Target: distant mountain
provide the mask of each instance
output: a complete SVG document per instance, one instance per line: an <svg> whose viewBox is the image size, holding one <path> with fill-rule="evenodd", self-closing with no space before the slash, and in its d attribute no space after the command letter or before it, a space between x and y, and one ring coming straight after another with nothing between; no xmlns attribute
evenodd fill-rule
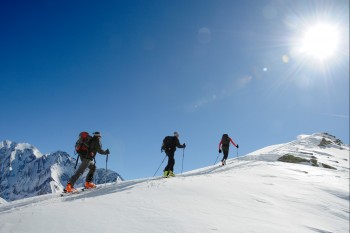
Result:
<svg viewBox="0 0 350 233"><path fill-rule="evenodd" d="M74 168L76 160L66 153L61 151L49 154L41 154L39 150L33 146L27 143L17 143L6 140L1 142L0 143L0 197L7 201L11 201L20 199L50 193L62 192L68 180L75 170ZM94 180L95 184L101 184L105 182L106 176L106 170L101 168L96 170ZM117 180L123 180L119 174L111 170L107 170L107 182L113 182ZM77 187L82 186L85 181L86 171L77 182L75 186Z"/></svg>
<svg viewBox="0 0 350 233"><path fill-rule="evenodd" d="M282 162L300 164L337 170L338 169L348 169L349 159L349 152L345 153L347 156L341 159L332 157L335 157L331 154L322 153L325 150L334 150L334 154L340 151L349 151L349 145L344 144L341 140L328 133L315 133L311 135L299 135L296 140L291 142L282 144L269 146L248 154L241 159L244 160L254 160L269 161L273 162L278 161ZM343 165L345 161L346 166Z"/></svg>
<svg viewBox="0 0 350 233"><path fill-rule="evenodd" d="M87 229L92 232L112 233L116 232L139 233L189 232L218 233L247 232L286 233L349 233L349 199L349 155L350 147L331 135L324 133L317 133L312 135L300 135L294 140L286 143L271 145L245 155L236 156L234 152L223 167L220 162L213 165L186 172L171 178L154 177L110 183L92 192L84 192L63 197L53 194L43 195L38 198L29 198L0 205L0 232L24 232L29 233L48 232L63 232L86 233Z"/></svg>
<svg viewBox="0 0 350 233"><path fill-rule="evenodd" d="M0 198L0 205L3 204L7 203L4 199Z"/></svg>

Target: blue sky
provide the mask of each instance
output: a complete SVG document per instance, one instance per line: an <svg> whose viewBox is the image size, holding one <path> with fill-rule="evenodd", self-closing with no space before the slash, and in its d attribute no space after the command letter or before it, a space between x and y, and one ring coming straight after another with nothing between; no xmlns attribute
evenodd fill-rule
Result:
<svg viewBox="0 0 350 233"><path fill-rule="evenodd" d="M258 0L236 1L212 0L170 1L164 0L135 1L49 1L1 1L0 6L0 76L1 120L0 140L6 139L17 142L27 142L35 146L44 154L60 150L73 154L74 144L80 131L100 131L103 135L102 139L103 147L111 150L108 167L118 172L127 179L153 176L165 155L160 153L161 139L177 130L180 134L180 142L188 144L184 154L184 171L213 164L218 154L218 144L223 133L228 133L239 146L239 155L243 155L266 146L291 141L298 135L319 132L329 132L349 144L349 1L297 1ZM304 31L320 20L336 26L338 33L337 47L330 57L321 61L299 50ZM176 152L175 174L181 172L182 148ZM105 167L105 157L98 155L97 166ZM237 150L232 146L229 158L236 156Z"/></svg>

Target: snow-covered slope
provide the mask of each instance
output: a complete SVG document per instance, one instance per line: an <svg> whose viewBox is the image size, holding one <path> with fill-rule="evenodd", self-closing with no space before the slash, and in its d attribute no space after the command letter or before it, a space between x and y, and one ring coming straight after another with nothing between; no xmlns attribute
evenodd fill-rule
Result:
<svg viewBox="0 0 350 233"><path fill-rule="evenodd" d="M0 204L8 203L4 200L4 199L0 198Z"/></svg>
<svg viewBox="0 0 350 233"><path fill-rule="evenodd" d="M48 232L86 232L169 233L237 232L288 233L349 233L349 146L341 144L324 134L302 135L294 142L267 147L242 157L230 159L224 167L217 165L207 167L185 173L174 178L152 178L118 182L100 186L100 189L64 197L60 197L56 194L43 195L35 198L29 198L0 205L0 232L25 232L29 233ZM284 154L289 154L306 159L317 159L317 163L296 164L277 161ZM330 142L325 146L319 146L324 137ZM332 167L315 166L323 163Z"/></svg>
<svg viewBox="0 0 350 233"><path fill-rule="evenodd" d="M59 151L51 154L41 154L39 150L33 146L27 143L16 143L7 140L0 142L0 197L8 201L18 200L26 197L30 197L50 193L62 192L62 191L68 180L73 173L76 160L68 155L67 153ZM100 184L105 182L105 169L97 169L95 177L96 183ZM107 180L110 182L114 182L117 178L122 179L118 173L108 170L107 175ZM86 174L83 175L78 181L76 185L77 187L81 186Z"/></svg>

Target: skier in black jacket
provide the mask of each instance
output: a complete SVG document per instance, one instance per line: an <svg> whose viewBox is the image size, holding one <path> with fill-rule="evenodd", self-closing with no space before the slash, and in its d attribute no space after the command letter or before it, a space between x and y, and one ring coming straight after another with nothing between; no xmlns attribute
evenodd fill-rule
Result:
<svg viewBox="0 0 350 233"><path fill-rule="evenodd" d="M174 155L176 150L176 146L178 148L185 148L186 146L186 144L181 145L178 138L179 138L179 136L178 132L174 132L174 136L167 136L163 141L162 148L161 146L161 151L165 151L165 152L168 157L168 163L166 167L163 169L164 173L163 177L167 177L171 176L173 177L176 175L173 173L175 162Z"/></svg>

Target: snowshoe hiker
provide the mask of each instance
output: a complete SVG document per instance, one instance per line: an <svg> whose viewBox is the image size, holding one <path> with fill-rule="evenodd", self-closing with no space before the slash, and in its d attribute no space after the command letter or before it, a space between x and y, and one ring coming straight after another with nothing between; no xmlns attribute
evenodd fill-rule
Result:
<svg viewBox="0 0 350 233"><path fill-rule="evenodd" d="M163 177L174 177L175 175L173 172L175 163L174 154L175 156L176 147L179 148L185 148L186 146L186 144L181 145L179 141L179 136L178 132L174 132L174 136L167 136L163 139L163 143L161 148L161 152L165 151L165 152L168 157L168 162L166 166L163 171Z"/></svg>
<svg viewBox="0 0 350 233"><path fill-rule="evenodd" d="M105 155L110 154L109 149L105 150L102 150L102 146L100 140L101 136L100 132L94 132L92 137L85 143L87 147L87 150L77 150L78 153L81 161L82 162L79 167L76 171L74 175L70 178L64 190L66 192L73 192L77 190L73 187L75 183L88 167L89 171L86 177L86 181L84 187L88 189L92 188L96 188L96 185L92 182L93 178L96 168L95 163L95 159L96 153L102 154ZM83 132L81 133L85 133L87 132Z"/></svg>
<svg viewBox="0 0 350 233"><path fill-rule="evenodd" d="M239 148L238 144L235 143L228 135L229 134L223 134L222 138L219 144L219 153L223 152L223 157L221 161L223 166L226 165L226 162L229 152L230 141L236 148Z"/></svg>

